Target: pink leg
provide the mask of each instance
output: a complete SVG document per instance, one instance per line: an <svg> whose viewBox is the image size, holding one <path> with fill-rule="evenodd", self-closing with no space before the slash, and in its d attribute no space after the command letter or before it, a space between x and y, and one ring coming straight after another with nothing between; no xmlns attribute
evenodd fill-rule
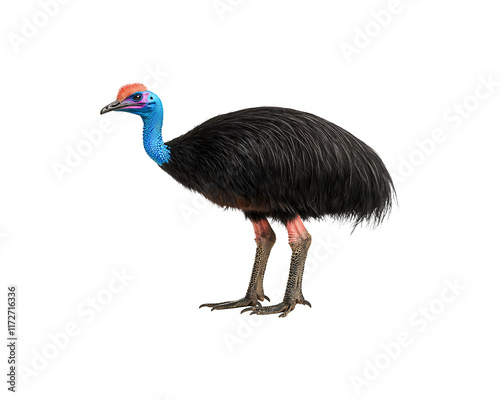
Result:
<svg viewBox="0 0 500 400"><path fill-rule="evenodd" d="M301 219L297 216L294 220L288 222L286 226L288 232L289 244L291 245L296 242L302 239L305 239L310 236L305 227Z"/></svg>
<svg viewBox="0 0 500 400"><path fill-rule="evenodd" d="M299 216L286 224L288 232L289 244L292 249L292 256L288 281L284 297L282 302L273 306L263 307L248 307L241 312L252 311L252 314L257 314L261 315L268 314L281 313L279 317L284 317L295 308L296 303L311 306L309 302L305 300L302 291L302 280L306 256L311 243L311 237L304 226Z"/></svg>
<svg viewBox="0 0 500 400"><path fill-rule="evenodd" d="M256 235L255 240L258 244L266 241L274 237L274 242L275 240L275 234L266 218L258 221L252 221L253 226L255 234Z"/></svg>

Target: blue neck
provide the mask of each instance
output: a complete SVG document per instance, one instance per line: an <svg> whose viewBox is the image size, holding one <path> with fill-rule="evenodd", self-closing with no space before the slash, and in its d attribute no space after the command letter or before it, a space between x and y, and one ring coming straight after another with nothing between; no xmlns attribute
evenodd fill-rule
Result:
<svg viewBox="0 0 500 400"><path fill-rule="evenodd" d="M161 103L157 99L157 105L152 111L146 114L141 114L144 123L143 132L143 144L146 152L157 164L161 165L170 161L170 148L164 144L161 133L163 121L163 109Z"/></svg>

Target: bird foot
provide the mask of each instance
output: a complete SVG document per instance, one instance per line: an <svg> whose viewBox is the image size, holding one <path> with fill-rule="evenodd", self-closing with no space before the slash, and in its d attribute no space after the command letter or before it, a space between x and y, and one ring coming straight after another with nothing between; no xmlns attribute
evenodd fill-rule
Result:
<svg viewBox="0 0 500 400"><path fill-rule="evenodd" d="M241 313L251 311L251 313L249 314L266 315L280 313L279 317L285 317L294 309L296 304L302 304L311 307L311 305L307 300L303 299L282 300L284 301L275 305L263 307L260 305L255 306L246 308L241 311Z"/></svg>
<svg viewBox="0 0 500 400"><path fill-rule="evenodd" d="M271 301L268 297L262 294L262 298L245 296L244 298L238 300L215 303L207 303L203 304L198 308L205 307L210 307L211 311L216 310L230 309L235 308L253 306L249 308L258 307L262 307L262 306L259 300L264 300Z"/></svg>

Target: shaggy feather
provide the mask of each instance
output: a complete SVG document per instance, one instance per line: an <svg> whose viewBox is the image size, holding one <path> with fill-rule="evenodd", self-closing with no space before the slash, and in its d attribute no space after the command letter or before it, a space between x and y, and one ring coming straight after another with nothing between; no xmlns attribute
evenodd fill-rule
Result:
<svg viewBox="0 0 500 400"><path fill-rule="evenodd" d="M356 226L363 221L379 224L391 209L394 189L390 175L378 155L368 146L345 130L326 120L311 114L291 109L272 107L257 107L217 116L196 127L189 132L166 143L171 150L171 161L160 166L184 186L201 194L218 205L242 210L246 217L254 221L264 218L271 218L285 224L299 215L303 220L318 219L329 216L344 221L351 221Z"/></svg>

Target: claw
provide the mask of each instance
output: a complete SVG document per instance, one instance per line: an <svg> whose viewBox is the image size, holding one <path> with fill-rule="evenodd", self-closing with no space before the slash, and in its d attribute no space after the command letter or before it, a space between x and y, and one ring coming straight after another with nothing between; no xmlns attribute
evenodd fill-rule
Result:
<svg viewBox="0 0 500 400"><path fill-rule="evenodd" d="M270 302L270 298L268 296L264 295L264 299Z"/></svg>
<svg viewBox="0 0 500 400"><path fill-rule="evenodd" d="M226 302L226 303L213 306L211 309L211 311L217 310L219 309L223 309L222 307L226 306L224 305L229 305L230 303L231 302Z"/></svg>
<svg viewBox="0 0 500 400"><path fill-rule="evenodd" d="M262 306L258 307L249 307L242 310L242 314L244 312L251 311L250 315L256 314L257 315L265 315L276 314L280 313L279 317L283 318L287 316L290 312L294 310L296 304L302 304L307 305L311 308L311 304L305 299L303 300L297 299L295 300L290 300L284 301L275 305L263 307Z"/></svg>
<svg viewBox="0 0 500 400"><path fill-rule="evenodd" d="M230 302L228 301L224 302L218 303L205 303L199 306L199 308L206 307L216 307L223 304L228 303Z"/></svg>
<svg viewBox="0 0 500 400"><path fill-rule="evenodd" d="M257 308L262 308L262 304L261 306L260 302L258 306L251 306L244 309L239 313L243 314L244 312L253 311Z"/></svg>
<svg viewBox="0 0 500 400"><path fill-rule="evenodd" d="M232 301L228 301L217 303L207 303L203 304L198 308L205 307L211 307L211 311L243 307L249 306L256 307L261 307L260 302L256 299L245 297L238 300Z"/></svg>

